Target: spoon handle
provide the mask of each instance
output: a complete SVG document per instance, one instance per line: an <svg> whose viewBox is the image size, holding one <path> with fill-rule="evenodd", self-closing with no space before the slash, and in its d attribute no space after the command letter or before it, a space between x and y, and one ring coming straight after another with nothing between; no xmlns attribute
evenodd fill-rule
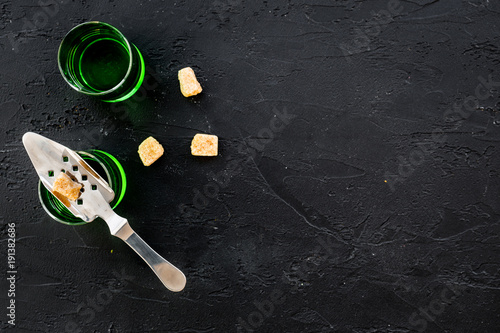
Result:
<svg viewBox="0 0 500 333"><path fill-rule="evenodd" d="M106 221L110 227L111 233L115 236L122 239L126 243L146 262L159 278L166 288L174 292L178 292L184 289L186 282L186 276L177 268L162 257L156 252L138 235L133 230L126 219L122 218L115 214L109 223L107 218ZM111 228L112 225L116 226L118 216L122 220L119 227Z"/></svg>

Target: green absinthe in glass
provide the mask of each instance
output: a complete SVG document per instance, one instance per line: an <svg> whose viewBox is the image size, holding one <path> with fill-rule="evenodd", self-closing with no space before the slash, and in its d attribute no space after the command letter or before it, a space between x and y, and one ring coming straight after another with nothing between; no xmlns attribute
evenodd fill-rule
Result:
<svg viewBox="0 0 500 333"><path fill-rule="evenodd" d="M79 151L78 153L109 185L115 193L114 199L110 202L110 206L114 209L122 200L125 194L127 184L125 172L119 161L114 157L108 153L98 150ZM53 195L45 187L40 181L38 187L41 204L45 211L56 221L70 225L79 225L87 223L76 217Z"/></svg>
<svg viewBox="0 0 500 333"><path fill-rule="evenodd" d="M110 38L102 38L94 41L85 48L79 58L79 71L76 73L77 77L86 83L90 87L97 91L106 91L116 86L127 73L129 57L126 49L123 44Z"/></svg>
<svg viewBox="0 0 500 333"><path fill-rule="evenodd" d="M58 55L59 68L65 80L76 90L85 94L96 96L107 102L119 102L131 97L139 88L143 81L145 73L145 67L143 58L139 50L124 37L119 30L108 24L101 22L86 22L75 27L68 33L61 43Z"/></svg>

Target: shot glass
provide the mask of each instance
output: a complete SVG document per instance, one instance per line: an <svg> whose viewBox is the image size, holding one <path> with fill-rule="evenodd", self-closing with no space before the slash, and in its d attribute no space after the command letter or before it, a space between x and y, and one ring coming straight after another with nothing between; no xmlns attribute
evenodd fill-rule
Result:
<svg viewBox="0 0 500 333"><path fill-rule="evenodd" d="M125 173L119 161L114 157L108 153L98 150L89 150L76 152L109 184L115 193L114 199L109 204L114 210L122 200L125 194L127 182ZM73 215L52 193L47 190L40 180L38 186L39 198L42 206L49 216L59 222L70 225L79 225L87 223Z"/></svg>
<svg viewBox="0 0 500 333"><path fill-rule="evenodd" d="M118 29L106 23L95 21L80 24L70 30L61 42L58 53L58 67L64 79L73 89L84 94L97 97L106 102L118 102L123 101L132 96L139 88L143 81L145 74L145 66L143 58L140 52L133 44L128 41Z"/></svg>

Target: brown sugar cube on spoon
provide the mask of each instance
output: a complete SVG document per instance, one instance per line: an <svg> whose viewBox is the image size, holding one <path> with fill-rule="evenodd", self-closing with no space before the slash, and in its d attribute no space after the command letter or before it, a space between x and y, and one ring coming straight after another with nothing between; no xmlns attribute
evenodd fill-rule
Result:
<svg viewBox="0 0 500 333"><path fill-rule="evenodd" d="M52 190L53 192L57 192L70 200L75 201L79 198L82 185L78 183L73 181L65 172L61 172L55 181Z"/></svg>
<svg viewBox="0 0 500 333"><path fill-rule="evenodd" d="M139 146L138 152L141 160L145 166L149 166L162 156L164 152L163 146L154 138L150 136L142 142Z"/></svg>
<svg viewBox="0 0 500 333"><path fill-rule="evenodd" d="M193 139L191 145L191 151L192 155L197 156L218 156L218 137L214 135L202 134L196 134Z"/></svg>

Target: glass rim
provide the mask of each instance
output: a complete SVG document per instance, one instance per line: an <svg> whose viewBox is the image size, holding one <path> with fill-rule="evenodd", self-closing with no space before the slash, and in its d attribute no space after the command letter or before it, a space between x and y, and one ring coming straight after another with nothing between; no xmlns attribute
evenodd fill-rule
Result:
<svg viewBox="0 0 500 333"><path fill-rule="evenodd" d="M90 149L84 152L90 155L95 159L102 165L102 163L98 160L96 158L92 153L96 152L101 153L105 155L114 163L118 170L120 174L121 184L121 190L118 199L115 198L117 194L115 191L115 197L110 203L116 199L116 201L112 207L112 209L116 208L121 201L124 197L127 186L127 180L125 172L120 162L111 154L107 152L97 149ZM113 181L110 173L109 173L107 168L104 169L108 178L108 184L111 188L113 185Z"/></svg>
<svg viewBox="0 0 500 333"><path fill-rule="evenodd" d="M41 190L43 188L50 192L49 190L45 188L45 184L44 186L40 179L38 185L38 194L40 202L42 207L49 216L56 221L64 224L71 225L78 225L87 224L93 221L88 222L82 221L75 222L71 222L65 221L51 213L49 209L45 205ZM92 154L86 151L75 151L80 155L85 155L94 160L92 161L98 162L105 172L108 179L107 183L111 188L112 184L112 180L109 172L107 169L107 167Z"/></svg>
<svg viewBox="0 0 500 333"><path fill-rule="evenodd" d="M107 23L99 21L88 21L75 26L69 31L67 33L62 40L59 46L57 58L58 63L58 67L63 78L73 89L79 92L92 96L103 96L115 92L128 78L132 70L133 64L133 50L127 38L115 27ZM63 70L60 59L61 57L61 51L63 44L66 40L69 35L77 29L83 26L88 25L94 25L99 23L108 27L116 33L125 41L127 48L129 56L129 65L126 73L123 78L118 84L111 88L105 91L99 92L90 92L83 90L68 80Z"/></svg>

